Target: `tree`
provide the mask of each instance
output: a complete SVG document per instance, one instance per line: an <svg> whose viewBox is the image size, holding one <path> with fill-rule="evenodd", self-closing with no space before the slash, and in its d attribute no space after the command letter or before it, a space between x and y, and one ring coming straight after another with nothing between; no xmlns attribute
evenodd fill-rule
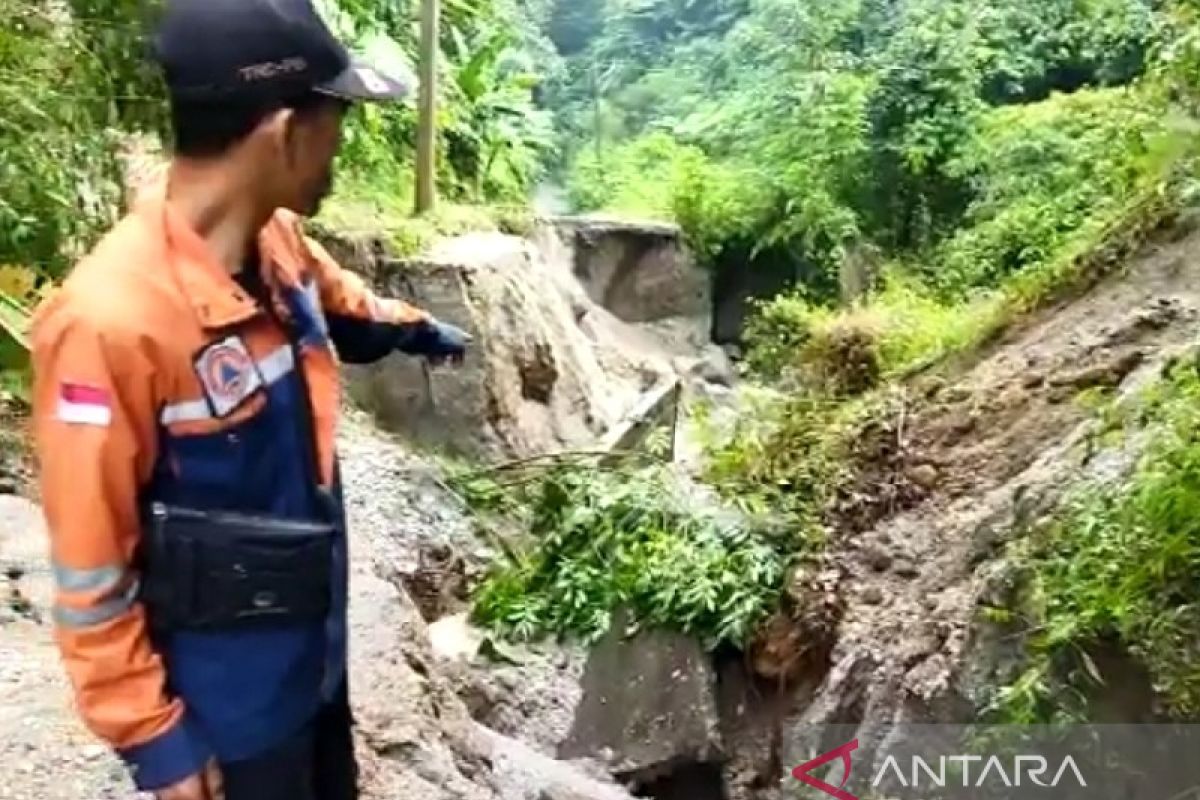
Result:
<svg viewBox="0 0 1200 800"><path fill-rule="evenodd" d="M437 102L437 67L439 23L439 0L422 0L421 9L420 94L420 112L417 149L415 212L420 214L432 211L436 203L436 151L437 129L436 124Z"/></svg>

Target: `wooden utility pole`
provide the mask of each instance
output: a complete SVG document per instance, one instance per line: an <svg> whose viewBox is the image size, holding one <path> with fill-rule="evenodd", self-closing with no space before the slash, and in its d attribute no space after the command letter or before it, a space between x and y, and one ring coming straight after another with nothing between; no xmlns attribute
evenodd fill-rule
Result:
<svg viewBox="0 0 1200 800"><path fill-rule="evenodd" d="M421 0L421 19L419 113L417 145L415 210L417 214L433 211L436 205L436 138L437 59L439 36L439 0Z"/></svg>

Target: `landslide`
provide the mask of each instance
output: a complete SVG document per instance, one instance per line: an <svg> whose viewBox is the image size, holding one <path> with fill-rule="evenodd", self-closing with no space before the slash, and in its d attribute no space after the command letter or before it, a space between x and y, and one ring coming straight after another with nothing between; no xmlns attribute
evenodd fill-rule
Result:
<svg viewBox="0 0 1200 800"><path fill-rule="evenodd" d="M798 764L822 750L817 727L840 723L868 747L903 722L971 722L1023 659L1020 637L999 634L982 620L982 607L1003 605L1015 582L1004 548L1053 513L1067 491L1086 482L1119 481L1137 459L1137 445L1105 446L1092 435L1099 427L1088 398L1122 398L1153 381L1195 343L1200 307L1200 231L1186 218L1155 231L1127 255L1096 254L1104 274L1071 295L1020 320L981 350L889 389L873 418L858 430L849 450L855 467L853 481L840 491L828 519L833 531L820 558L795 571L787 589L791 610L766 624L751 652L756 672L774 680L759 705L770 719L757 733L777 742L769 757L739 768L764 780L780 764ZM737 797L775 796L772 790L730 794ZM814 644L814 630L826 639Z"/></svg>

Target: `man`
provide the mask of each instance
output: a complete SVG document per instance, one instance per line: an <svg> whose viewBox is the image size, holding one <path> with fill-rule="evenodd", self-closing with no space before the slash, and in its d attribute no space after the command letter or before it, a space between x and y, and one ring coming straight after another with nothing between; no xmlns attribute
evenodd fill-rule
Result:
<svg viewBox="0 0 1200 800"><path fill-rule="evenodd" d="M332 800L357 796L346 675L347 546L334 443L339 398L338 359L364 364L398 349L439 362L463 357L467 334L401 302L377 297L300 231L298 217L313 214L329 191L343 114L353 100L392 100L407 93L402 83L350 58L306 0L177 0L167 5L155 45L169 88L175 133L174 156L162 185L146 195L82 262L36 316L33 338L35 431L56 586L55 632L83 719L130 764L137 786L163 800Z"/></svg>

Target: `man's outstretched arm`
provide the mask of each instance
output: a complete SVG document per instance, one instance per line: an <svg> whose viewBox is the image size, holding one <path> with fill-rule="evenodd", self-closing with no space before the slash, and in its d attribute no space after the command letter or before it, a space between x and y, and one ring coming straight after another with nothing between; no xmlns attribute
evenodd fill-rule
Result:
<svg viewBox="0 0 1200 800"><path fill-rule="evenodd" d="M342 268L318 241L299 233L300 239L316 278L322 306L332 339L342 359L350 363L371 363L396 350L412 355L424 356L434 361L462 359L471 337L458 327L436 319L427 312L398 299L380 297L369 288L360 276Z"/></svg>
<svg viewBox="0 0 1200 800"><path fill-rule="evenodd" d="M63 305L59 296L38 317L33 336L34 393L33 417L43 503L50 536L52 566L56 588L53 613L56 638L83 719L92 732L110 744L132 768L138 788L154 791L172 786L200 772L212 755L187 718L182 702L167 696L163 662L151 645L144 611L137 599L140 578L133 562L140 531L137 503L138 487L155 459L154 408L150 368L137 351L120 343L121 335L88 318L87 313Z"/></svg>

